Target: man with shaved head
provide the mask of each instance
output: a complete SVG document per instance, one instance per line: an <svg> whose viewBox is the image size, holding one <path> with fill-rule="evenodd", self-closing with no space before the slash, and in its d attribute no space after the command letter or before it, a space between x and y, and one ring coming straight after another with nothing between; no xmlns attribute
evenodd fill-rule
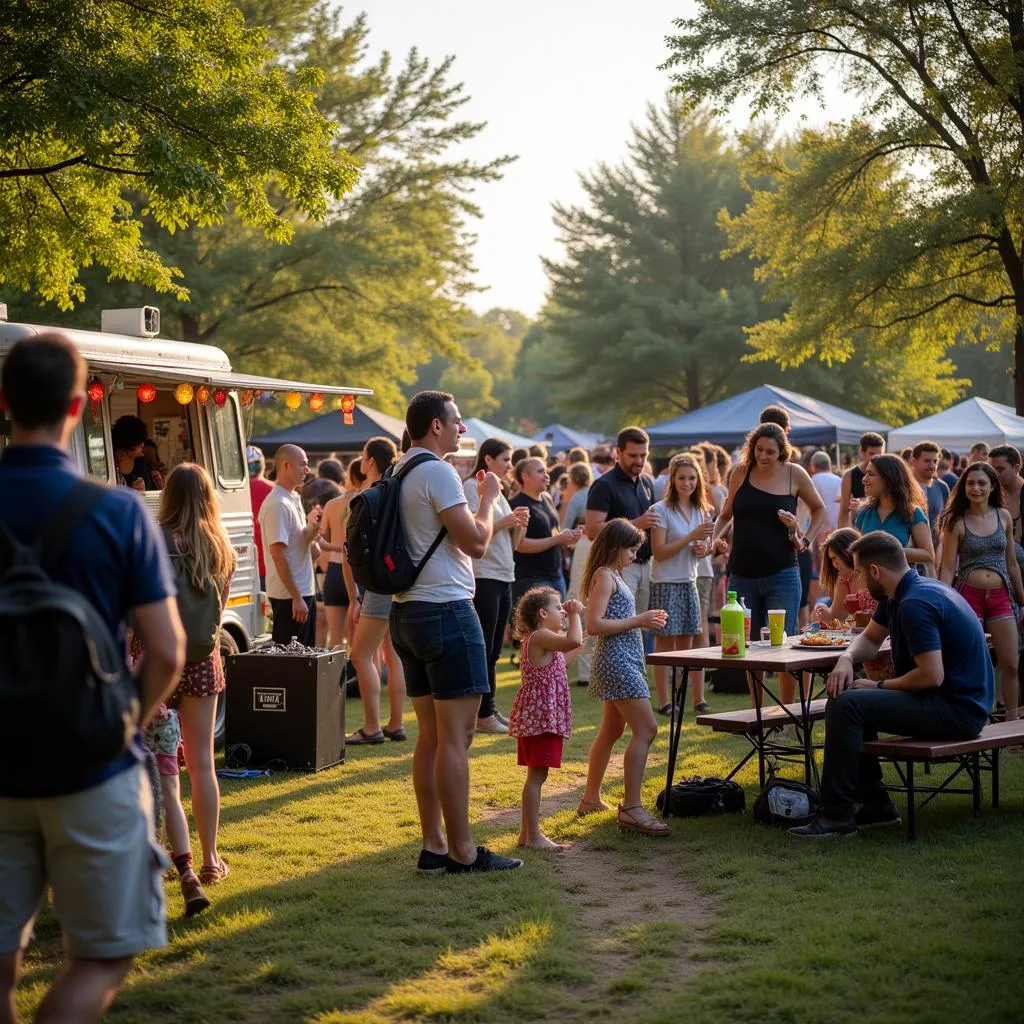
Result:
<svg viewBox="0 0 1024 1024"><path fill-rule="evenodd" d="M287 444L278 449L275 455L277 474L274 488L264 501L259 512L259 524L265 558L266 576L266 592L271 604L273 619L272 636L275 643L286 644L294 637L307 646L315 646L315 592L313 563L320 553L317 543L320 531L321 507L315 506L306 517L298 491L309 471L306 453L298 446Z"/></svg>

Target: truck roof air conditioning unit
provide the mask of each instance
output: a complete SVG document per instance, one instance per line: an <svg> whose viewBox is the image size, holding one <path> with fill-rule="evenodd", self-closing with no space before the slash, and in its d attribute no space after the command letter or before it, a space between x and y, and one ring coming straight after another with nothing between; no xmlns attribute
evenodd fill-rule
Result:
<svg viewBox="0 0 1024 1024"><path fill-rule="evenodd" d="M156 307L145 306L136 308L101 310L101 330L105 333L109 333L148 338L157 336L160 332L160 310Z"/></svg>

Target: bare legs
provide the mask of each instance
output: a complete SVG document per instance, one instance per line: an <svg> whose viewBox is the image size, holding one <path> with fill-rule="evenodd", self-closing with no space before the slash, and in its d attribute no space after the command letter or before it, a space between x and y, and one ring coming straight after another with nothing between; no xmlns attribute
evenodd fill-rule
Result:
<svg viewBox="0 0 1024 1024"><path fill-rule="evenodd" d="M1006 720L1016 720L1018 716L1018 709L1020 702L1018 676L1018 632L1015 620L1010 617L996 620L990 620L984 625L991 635L999 672L1001 688L1001 697L1006 710Z"/></svg>
<svg viewBox="0 0 1024 1024"><path fill-rule="evenodd" d="M214 765L214 727L217 697L212 695L204 697L183 696L179 709L186 764L190 777L193 814L202 850L203 867L214 867L220 863L217 844L220 804L220 793Z"/></svg>
<svg viewBox="0 0 1024 1024"><path fill-rule="evenodd" d="M472 696L436 701L430 696L413 698L412 702L419 726L418 736L413 759L413 779L423 835L423 848L434 853L447 853L459 863L470 864L476 859L476 847L471 834L468 818L469 783L468 753L475 730L480 696Z"/></svg>
<svg viewBox="0 0 1024 1024"><path fill-rule="evenodd" d="M543 766L530 766L527 770L527 777L522 794L521 817L521 827L518 841L518 845L541 849L557 850L566 849L565 845L554 842L541 831L539 822L541 790L550 770Z"/></svg>
<svg viewBox="0 0 1024 1024"><path fill-rule="evenodd" d="M657 734L657 724L649 701L642 699L604 701L601 725L591 748L588 760L588 776L583 800L587 805L606 807L601 799L601 788L613 746L628 724L632 735L624 755L624 782L625 786L624 807L635 807L641 803L641 788L649 750Z"/></svg>
<svg viewBox="0 0 1024 1024"><path fill-rule="evenodd" d="M380 731L380 701L381 681L375 658L378 649L383 647L384 660L388 670L389 730L395 731L401 728L406 692L404 669L392 646L387 619L377 619L361 615L355 628L351 648L350 657L359 679L360 696L364 712L363 732L368 736Z"/></svg>
<svg viewBox="0 0 1024 1024"><path fill-rule="evenodd" d="M327 625L327 633L325 645L330 648L340 647L346 638L347 608L342 606L323 606Z"/></svg>
<svg viewBox="0 0 1024 1024"><path fill-rule="evenodd" d="M132 963L132 957L105 960L87 959L68 956L58 975L39 1008L35 1018L36 1024L97 1024L113 1001ZM16 1024L13 992L20 971L21 953L0 955L0 1024Z"/></svg>
<svg viewBox="0 0 1024 1024"><path fill-rule="evenodd" d="M692 648L697 637L693 636L661 636L655 635L654 639L655 653L688 650ZM670 667L658 665L654 669L655 682L657 694L658 708L662 708L671 702L672 698L669 679ZM694 678L693 693L693 705L700 703L704 701L704 683L703 672L700 672L699 684L695 679L696 673L691 673L691 678Z"/></svg>

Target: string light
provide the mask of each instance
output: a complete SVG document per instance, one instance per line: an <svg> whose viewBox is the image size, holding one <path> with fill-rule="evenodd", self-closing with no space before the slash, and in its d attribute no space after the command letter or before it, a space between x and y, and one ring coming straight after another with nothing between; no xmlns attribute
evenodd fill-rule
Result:
<svg viewBox="0 0 1024 1024"><path fill-rule="evenodd" d="M302 398L300 393L292 391L286 394L285 403L287 408L293 411L298 409L302 403Z"/></svg>
<svg viewBox="0 0 1024 1024"><path fill-rule="evenodd" d="M259 396L259 401L263 404L269 404L273 402L275 398L274 392L267 390L263 390Z"/></svg>
<svg viewBox="0 0 1024 1024"><path fill-rule="evenodd" d="M105 388L103 383L98 377L94 377L89 383L87 389L87 396L94 406L98 405L102 401L105 396Z"/></svg>
<svg viewBox="0 0 1024 1024"><path fill-rule="evenodd" d="M242 406L245 407L252 405L256 394L251 390L245 390L241 392L240 399Z"/></svg>
<svg viewBox="0 0 1024 1024"><path fill-rule="evenodd" d="M176 388L174 394L175 400L181 405L185 406L192 402L195 395L195 391L192 385L188 383L181 383Z"/></svg>
<svg viewBox="0 0 1024 1024"><path fill-rule="evenodd" d="M157 393L156 387L150 383L143 383L137 387L137 397L140 402L144 404L152 403L156 399Z"/></svg>
<svg viewBox="0 0 1024 1024"><path fill-rule="evenodd" d="M202 384L196 391L196 399L199 405L206 405L210 395L210 388Z"/></svg>
<svg viewBox="0 0 1024 1024"><path fill-rule="evenodd" d="M343 421L345 425L354 425L354 412L356 405L356 397L351 395L347 395L342 397L341 407L343 414Z"/></svg>
<svg viewBox="0 0 1024 1024"><path fill-rule="evenodd" d="M312 412L317 413L321 411L325 403L324 396L320 393L312 393L308 399L308 406Z"/></svg>
<svg viewBox="0 0 1024 1024"><path fill-rule="evenodd" d="M213 393L213 401L218 408L223 408L227 401L227 393L224 389L219 389Z"/></svg>

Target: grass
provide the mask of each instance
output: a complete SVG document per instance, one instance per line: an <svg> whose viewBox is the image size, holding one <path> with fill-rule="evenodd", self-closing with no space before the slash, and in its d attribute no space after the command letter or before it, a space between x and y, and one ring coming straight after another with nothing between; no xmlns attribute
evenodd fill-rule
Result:
<svg viewBox="0 0 1024 1024"><path fill-rule="evenodd" d="M257 781L223 781L222 850L232 864L231 878L211 892L215 906L193 922L180 917L180 893L168 884L170 945L141 957L108 1018L125 1024L242 1021L257 1024L391 1024L398 1021L513 1022L809 1022L996 1022L1020 1020L1024 1011L1024 912L1017 888L1024 845L1024 762L1002 758L1002 807L974 820L967 797L940 798L922 812L915 845L898 831L824 843L801 843L744 815L674 822L670 839L654 842L617 834L612 813L577 820L573 813L600 707L575 688L576 728L561 771L552 771L545 807L562 804L545 822L549 834L576 844L568 855L527 854L524 870L500 876L420 879L413 872L420 840L410 777L411 743L350 750L346 765L312 776L281 774ZM472 749L472 810L478 839L505 853L516 841L521 773L509 738L479 736ZM60 962L59 927L47 911L40 920L18 998L18 1010L28 1019ZM686 719L679 774L726 774L743 750L742 742L698 728ZM650 806L662 784L667 740L664 728L653 752L644 796ZM508 710L518 677L510 669L501 673L499 704ZM756 793L757 765L751 762L740 776L751 804ZM612 805L621 798L621 779L610 772L604 795ZM711 695L716 711L743 706L742 697Z"/></svg>

